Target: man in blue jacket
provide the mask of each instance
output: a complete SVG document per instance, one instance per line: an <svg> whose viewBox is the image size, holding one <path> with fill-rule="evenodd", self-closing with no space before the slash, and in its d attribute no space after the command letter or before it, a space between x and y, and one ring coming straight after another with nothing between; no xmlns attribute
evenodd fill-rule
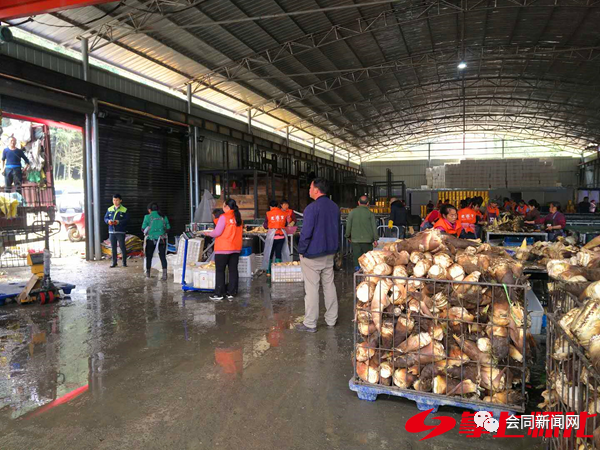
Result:
<svg viewBox="0 0 600 450"><path fill-rule="evenodd" d="M122 198L120 194L113 194L113 206L109 207L104 218L105 223L109 225L109 231L112 253L112 265L109 267L113 268L117 266L117 241L121 250L123 262L123 266L127 268L127 254L125 241L126 233L126 227L129 217L127 210L122 204Z"/></svg>
<svg viewBox="0 0 600 450"><path fill-rule="evenodd" d="M305 288L305 318L303 323L296 326L297 331L317 332L317 322L319 315L319 286L322 282L326 309L325 320L329 327L334 327L338 317L338 303L336 289L334 282L334 259L339 247L340 238L339 234L340 220L340 211L338 205L326 196L329 186L327 181L321 178L316 178L311 184L309 194L314 201L304 210L303 223L298 248L300 256Z"/></svg>

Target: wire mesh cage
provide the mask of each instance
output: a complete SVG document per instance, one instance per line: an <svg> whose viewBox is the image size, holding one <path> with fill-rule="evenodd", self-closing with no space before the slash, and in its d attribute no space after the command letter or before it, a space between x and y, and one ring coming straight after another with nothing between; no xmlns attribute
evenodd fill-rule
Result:
<svg viewBox="0 0 600 450"><path fill-rule="evenodd" d="M582 303L579 298L586 288L589 286L590 282L578 282L552 281L548 283L549 301L550 310L557 320L574 308L580 307Z"/></svg>
<svg viewBox="0 0 600 450"><path fill-rule="evenodd" d="M0 267L19 267L27 265L27 254L49 248L55 256L60 256L60 245L58 239L49 239L60 232L60 223L55 220L56 209L54 205L54 194L51 188L44 188L37 186L23 186L14 192L0 192Z"/></svg>
<svg viewBox="0 0 600 450"><path fill-rule="evenodd" d="M356 384L386 386L390 392L409 392L429 399L452 398L454 404L472 409L491 407L498 410L524 411L526 403L525 384L529 377L528 360L531 354L528 340L527 285L505 285L493 283L442 280L396 276L381 276L358 273L355 275L354 380Z"/></svg>
<svg viewBox="0 0 600 450"><path fill-rule="evenodd" d="M544 402L541 406L548 412L566 416L577 416L577 430L566 430L562 433L557 432L547 438L548 448L561 450L600 449L600 374L597 369L599 360L595 355L593 339L587 345L583 345L577 336L573 334L569 316L565 314L561 320L552 314L548 314L547 343L547 389L543 394ZM581 325L580 330L584 329L586 325Z"/></svg>

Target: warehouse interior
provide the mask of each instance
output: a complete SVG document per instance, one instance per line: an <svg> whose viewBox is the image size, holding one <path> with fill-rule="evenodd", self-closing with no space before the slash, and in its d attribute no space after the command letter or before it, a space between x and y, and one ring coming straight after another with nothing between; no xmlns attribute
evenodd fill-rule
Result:
<svg viewBox="0 0 600 450"><path fill-rule="evenodd" d="M600 125L598 4L581 0L73 0L7 0L0 3L0 138L4 176L0 177L0 348L1 448L299 448L479 448L482 444L497 448L600 449L600 419L588 418L581 433L543 435L521 423L519 441L494 438L516 437L506 425L508 416L598 413L600 318L600 241ZM318 241L302 225L325 219L314 212L323 201L313 193L321 179L327 182L325 196L337 209L335 250L327 253L340 311L335 326L329 326L325 275L317 329L308 327L309 243ZM219 293L219 257L230 254L216 230L227 225L212 211L233 199L243 224L239 254L239 287L231 298ZM362 214L375 229L364 251L349 218ZM476 411L489 411L501 425L494 432L472 424ZM147 250L149 244L165 248L167 267ZM283 257L269 251L280 233L285 239ZM432 437L436 418L456 425ZM157 238L151 237L154 211L165 228ZM271 214L288 213L285 225L271 226ZM115 241L123 233L128 263ZM230 265L222 282L234 283Z"/></svg>

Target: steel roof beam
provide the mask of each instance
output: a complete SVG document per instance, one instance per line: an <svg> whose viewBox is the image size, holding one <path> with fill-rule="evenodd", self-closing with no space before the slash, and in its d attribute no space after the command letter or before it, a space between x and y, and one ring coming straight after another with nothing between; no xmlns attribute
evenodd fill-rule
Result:
<svg viewBox="0 0 600 450"><path fill-rule="evenodd" d="M342 75L331 78L273 97L253 106L253 108L266 113L284 107L297 101L303 101L343 87L353 85L363 81L406 70L410 70L416 66L425 66L442 63L455 64L460 56L460 49L455 47L451 49L442 50L409 57L347 72L339 71ZM564 48L550 47L529 49L516 45L481 49L471 48L466 50L466 60L477 59L484 59L515 58L523 61L530 59L554 61L559 55L570 61L596 61L600 64L600 47L574 47Z"/></svg>
<svg viewBox="0 0 600 450"><path fill-rule="evenodd" d="M284 59L297 56L331 44L365 34L369 34L392 27L398 27L426 20L435 17L457 15L464 12L497 10L511 8L521 9L526 8L553 8L559 6L563 8L584 8L588 9L595 6L584 0L557 0L551 5L546 5L535 2L504 0L495 0L492 7L487 6L489 2L478 0L464 1L464 7L441 0L419 2L410 3L410 7L404 8L394 8L380 13L371 17L357 20L341 25L334 24L331 28L315 33L311 33L283 43L275 47L261 51L221 66L197 77L194 81L201 82L207 86L211 86L238 79L243 74L268 67Z"/></svg>

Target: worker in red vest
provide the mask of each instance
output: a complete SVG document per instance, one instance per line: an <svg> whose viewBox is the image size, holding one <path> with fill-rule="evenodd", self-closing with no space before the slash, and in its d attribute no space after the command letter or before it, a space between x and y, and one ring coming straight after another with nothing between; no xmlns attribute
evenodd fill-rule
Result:
<svg viewBox="0 0 600 450"><path fill-rule="evenodd" d="M433 227L435 223L440 217L440 213L438 209L434 209L428 214L420 226L420 231L424 231L425 230Z"/></svg>
<svg viewBox="0 0 600 450"><path fill-rule="evenodd" d="M270 209L266 214L266 219L264 225L263 223L264 228L272 229L276 230L273 239L271 251L269 257L269 264L267 272L267 277L270 277L271 269L271 261L274 255L275 257L275 262L278 263L282 261L282 252L285 241L285 236L282 229L287 226L288 220L288 214L279 208L277 201L273 200L270 203Z"/></svg>
<svg viewBox="0 0 600 450"><path fill-rule="evenodd" d="M435 229L439 230L443 233L460 237L463 229L460 221L458 218L458 214L456 208L453 206L448 204L444 204L440 211L441 217L436 222L434 226Z"/></svg>
<svg viewBox="0 0 600 450"><path fill-rule="evenodd" d="M462 208L458 212L458 219L461 223L463 230L459 237L466 239L476 239L476 232L477 216L476 212L473 208L474 204L472 199L468 199L461 201Z"/></svg>
<svg viewBox="0 0 600 450"><path fill-rule="evenodd" d="M500 211L498 207L498 200L492 199L494 200L490 200L490 202L487 206L485 217L485 219L489 225L490 224L496 219L500 216Z"/></svg>

